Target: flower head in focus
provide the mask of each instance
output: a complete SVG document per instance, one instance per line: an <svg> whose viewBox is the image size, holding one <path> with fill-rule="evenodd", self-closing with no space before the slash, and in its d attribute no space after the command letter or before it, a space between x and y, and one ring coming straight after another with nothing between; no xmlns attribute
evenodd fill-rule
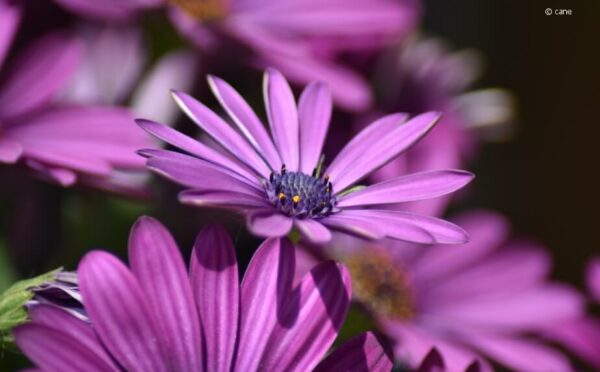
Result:
<svg viewBox="0 0 600 372"><path fill-rule="evenodd" d="M192 252L189 275L177 246L169 232L156 220L143 216L132 229L129 244L130 269L110 253L93 250L82 259L77 272L79 287L88 318L84 321L54 305L38 304L29 307L31 322L16 328L13 333L18 346L42 370L70 370L103 371L134 370L157 371L240 371L269 370L338 370L342 368L365 368L376 372L391 369L391 361L376 337L370 333L363 334L345 344L322 360L337 335L349 307L351 292L348 274L343 266L330 261L317 265L298 283L294 285L295 250L289 240L269 239L262 244L252 259L240 285L235 250L227 233L220 227L207 227L199 234Z"/></svg>
<svg viewBox="0 0 600 372"><path fill-rule="evenodd" d="M572 369L568 358L561 352L545 343L546 334L550 329L560 330L569 320L581 318L584 313L583 298L573 287L549 281L548 277L551 266L551 259L544 249L528 241L508 240L509 226L503 218L490 212L478 211L464 214L455 220L470 231L471 242L453 247L435 246L426 248L389 241L367 249L345 238L334 246L332 253L348 266L353 284L353 295L374 317L386 334L396 342L395 357L400 360L407 360L413 369L420 364L432 347L438 351L447 369L451 371L463 371L477 361L481 370L492 370L485 357L513 370L542 371L567 371Z"/></svg>
<svg viewBox="0 0 600 372"><path fill-rule="evenodd" d="M396 157L426 134L440 118L436 112L425 113L408 120L406 114L392 114L377 120L351 140L327 167L323 166L321 152L328 128L332 107L331 97L326 84L317 82L311 84L303 91L297 106L292 92L284 77L276 70L268 69L264 79L264 97L270 130L269 134L255 113L237 92L225 82L215 77L208 77L211 88L237 129L199 102L185 93L174 92L173 96L183 111L221 147L215 150L162 124L142 119L138 120L139 125L153 135L182 150L188 154L162 150L144 150L139 153L148 158L147 165L149 169L187 187L179 196L181 202L191 205L221 207L235 210L245 214L249 229L258 236L285 236L295 227L309 242L322 243L331 240L331 230L340 230L374 239L387 237L421 243L464 243L467 239L466 233L458 227L440 219L398 211L382 210L379 206L435 197L457 190L474 178L471 173L455 170L444 170L412 174L358 189L354 185L372 172Z"/></svg>
<svg viewBox="0 0 600 372"><path fill-rule="evenodd" d="M96 187L126 192L136 192L125 185L116 185L117 171L143 170L143 163L135 154L135 150L149 144L148 140L134 123L130 111L122 107L93 105L68 105L56 103L61 91L66 85L79 66L82 48L78 39L59 33L47 34L6 63L9 47L17 29L21 14L20 6L1 0L0 5L0 112L0 164L22 165L36 172L36 174L65 186L70 186L77 182Z"/></svg>
<svg viewBox="0 0 600 372"><path fill-rule="evenodd" d="M342 54L358 52L369 53L402 38L410 31L415 28L420 17L420 0L299 0L281 1L237 0L123 0L116 2L112 0L55 0L65 7L85 16L120 21L130 20L136 13L155 8L163 8L168 12L173 23L183 35L205 51L233 42L236 55L240 54L240 45L250 50L249 63L264 67L275 66L296 82L303 84L319 79L326 80L332 87L336 102L350 110L364 110L371 104L372 94L369 85L360 74L343 62Z"/></svg>

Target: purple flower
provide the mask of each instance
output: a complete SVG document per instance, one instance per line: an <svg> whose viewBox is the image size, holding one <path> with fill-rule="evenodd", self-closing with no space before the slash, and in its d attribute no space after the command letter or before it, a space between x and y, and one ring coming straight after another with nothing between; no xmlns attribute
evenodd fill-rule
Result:
<svg viewBox="0 0 600 372"><path fill-rule="evenodd" d="M135 150L148 145L149 141L134 124L129 111L120 107L59 105L55 104L60 92L73 75L79 65L81 54L81 44L71 37L61 34L49 34L36 41L7 65L3 65L11 41L15 34L20 17L19 6L0 1L0 94L0 163L24 165L38 174L66 186L78 182L99 187L118 187L114 183L117 170L143 170L143 162L134 154Z"/></svg>
<svg viewBox="0 0 600 372"><path fill-rule="evenodd" d="M222 207L239 211L246 215L249 229L258 236L286 236L294 227L311 242L320 243L330 241L332 230L340 230L374 239L387 237L422 243L464 243L468 237L462 229L443 220L404 212L383 210L377 206L430 198L446 194L462 187L472 179L473 175L465 171L447 170L419 173L396 178L357 190L353 186L367 175L396 157L427 133L440 117L436 112L425 113L407 121L406 114L392 114L377 120L348 143L328 167L322 169L321 152L327 131L332 107L331 98L326 84L319 82L312 83L302 93L297 107L291 90L284 77L277 70L270 69L265 73L264 92L271 136L251 108L233 88L219 78L209 77L211 89L237 128L236 130L208 108L185 93L174 92L173 96L183 111L222 147L215 150L164 125L146 120L138 120L139 125L155 136L188 153L184 154L162 150L145 150L140 153L148 158L147 167L153 171L189 188L179 194L180 201L189 205Z"/></svg>
<svg viewBox="0 0 600 372"><path fill-rule="evenodd" d="M600 257L594 257L589 263L586 272L586 280L589 292L594 300L600 304Z"/></svg>
<svg viewBox="0 0 600 372"><path fill-rule="evenodd" d="M341 63L342 52L367 52L379 49L382 44L387 44L402 37L415 27L420 15L420 2L415 0L353 0L349 2L340 0L294 0L271 2L259 0L237 0L233 1L217 0L123 0L116 2L112 0L57 0L60 4L85 16L99 17L115 20L126 20L139 11L166 6L174 24L184 36L206 51L234 41L236 57L241 51L239 43L253 51L250 62L264 67L275 66L295 81L304 84L317 79L324 79L331 85L337 102L349 110L364 110L370 105L372 97L369 85L357 72Z"/></svg>
<svg viewBox="0 0 600 372"><path fill-rule="evenodd" d="M584 313L583 298L574 288L548 281L552 261L544 249L529 241L508 240L509 226L503 218L490 212L479 211L463 215L455 221L470 230L471 243L453 247L435 246L428 248L405 244L401 246L389 241L367 249L347 240L338 242L334 255L347 265L352 278L354 298L360 301L396 343L395 358L408 361L412 367L418 366L433 346L439 352L448 371L463 371L476 360L484 371L492 369L483 357L488 357L512 370L537 371L568 371L572 368L567 357L557 350L544 343L542 339L549 329L560 329L568 320L580 318Z"/></svg>
<svg viewBox="0 0 600 372"><path fill-rule="evenodd" d="M42 370L95 370L194 371L213 370L222 371L286 370L290 368L301 370L333 370L359 368L380 371L390 370L391 362L378 340L370 333L358 336L321 361L337 335L349 307L351 290L348 274L343 266L330 261L315 266L296 286L293 282L296 250L288 240L270 239L262 244L252 259L240 285L234 246L227 233L220 227L207 227L199 234L192 253L189 274L176 244L169 232L156 220L144 216L133 227L129 242L129 268L111 254L100 251L89 252L83 259L78 268L79 287L90 322L83 321L55 306L39 305L29 308L32 322L16 328L14 334L17 345Z"/></svg>

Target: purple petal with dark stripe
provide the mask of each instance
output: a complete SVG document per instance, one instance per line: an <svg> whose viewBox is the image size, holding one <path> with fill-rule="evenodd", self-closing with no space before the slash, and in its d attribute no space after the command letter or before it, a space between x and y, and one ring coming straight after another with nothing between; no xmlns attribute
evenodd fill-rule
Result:
<svg viewBox="0 0 600 372"><path fill-rule="evenodd" d="M214 76L209 76L208 81L211 89L223 107L242 133L260 155L261 153L272 169L277 170L281 168L282 162L273 142L263 124L244 99L240 96L238 92L226 82L219 78Z"/></svg>
<svg viewBox="0 0 600 372"><path fill-rule="evenodd" d="M135 119L138 125L152 135L190 154L235 172L253 181L257 177L248 171L244 166L196 140L181 133L173 129L166 125L143 119Z"/></svg>
<svg viewBox="0 0 600 372"><path fill-rule="evenodd" d="M161 337L155 316L150 310L150 303L144 294L137 280L124 264L110 254L99 251L92 251L85 256L79 264L78 273L79 282L84 304L97 333L103 343L114 357L125 369L135 371L166 371L169 367L163 354L164 347L161 342Z"/></svg>
<svg viewBox="0 0 600 372"><path fill-rule="evenodd" d="M162 224L150 217L141 217L132 228L129 239L129 258L131 269L141 286L149 302L151 311L156 317L165 354L171 363L171 367L178 371L199 371L202 366L200 325L196 310L191 286L187 274L187 270L176 243L171 235Z"/></svg>
<svg viewBox="0 0 600 372"><path fill-rule="evenodd" d="M336 371L353 371L388 372L392 369L393 364L390 352L384 349L380 341L372 332L367 332L354 337L336 349L316 367L315 372Z"/></svg>
<svg viewBox="0 0 600 372"><path fill-rule="evenodd" d="M111 358L107 351L101 343L90 324L76 317L64 310L55 306L42 304L33 306L28 310L32 321L36 324L43 325L56 330L70 337L76 342L86 348L97 357L103 361L106 365L118 369Z"/></svg>
<svg viewBox="0 0 600 372"><path fill-rule="evenodd" d="M232 191L218 190L192 190L181 191L178 196L180 202L190 205L199 206L203 206L222 207L226 209L232 209L236 210L243 209L258 209L263 210L272 206L263 199L246 193L241 193Z"/></svg>
<svg viewBox="0 0 600 372"><path fill-rule="evenodd" d="M243 278L241 288L241 315L239 347L234 370L239 371L253 371L258 369L260 360L265 352L270 332L280 320L283 304L289 301L294 274L295 263L294 246L286 239L270 238L263 243L254 255Z"/></svg>
<svg viewBox="0 0 600 372"><path fill-rule="evenodd" d="M293 94L289 85L281 73L274 69L268 68L264 75L263 87L266 109L273 138L282 160L282 161L290 171L298 171L300 158L299 149L299 131L298 114L295 100Z"/></svg>
<svg viewBox="0 0 600 372"><path fill-rule="evenodd" d="M327 85L322 82L315 82L307 86L300 97L298 107L298 113L300 129L300 171L307 174L311 173L318 163L329 126L332 109L332 100L331 93Z"/></svg>
<svg viewBox="0 0 600 372"><path fill-rule="evenodd" d="M365 205L377 205L397 203L433 198L450 193L463 187L474 178L473 174L469 172L457 170L442 170L417 173L399 177L370 186L358 191L350 193L339 199L337 207L353 207Z"/></svg>
<svg viewBox="0 0 600 372"><path fill-rule="evenodd" d="M186 114L191 119L225 149L251 168L259 175L265 178L269 177L271 171L267 165L250 144L241 136L227 123L207 107L190 96L182 92L177 92L173 91L173 97L178 105Z"/></svg>
<svg viewBox="0 0 600 372"><path fill-rule="evenodd" d="M90 371L109 372L118 370L107 364L88 348L76 339L56 329L43 325L32 323L28 323L15 328L13 332L16 343L22 352L40 368L47 371L60 371L71 372Z"/></svg>
<svg viewBox="0 0 600 372"><path fill-rule="evenodd" d="M350 163L346 169L336 177L330 174L334 190L341 191L370 174L372 172L389 162L411 146L425 135L439 120L440 114L435 112L429 112L415 117L404 124L399 126L388 133L379 141L372 146L368 148L358 157L356 162Z"/></svg>
<svg viewBox="0 0 600 372"><path fill-rule="evenodd" d="M351 296L350 277L348 271L341 265L330 261L318 265L305 275L294 294L298 298L287 301L283 310L283 318L276 326L270 337L261 361L260 366L266 370L275 371L297 370L304 371L312 370L325 354L337 336L349 309ZM268 328L262 330L268 333Z"/></svg>
<svg viewBox="0 0 600 372"><path fill-rule="evenodd" d="M238 271L235 248L226 230L217 226L206 226L197 238L191 258L190 278L198 311L200 315L204 337L206 341L206 366L208 371L230 371L237 335L239 316L239 290Z"/></svg>

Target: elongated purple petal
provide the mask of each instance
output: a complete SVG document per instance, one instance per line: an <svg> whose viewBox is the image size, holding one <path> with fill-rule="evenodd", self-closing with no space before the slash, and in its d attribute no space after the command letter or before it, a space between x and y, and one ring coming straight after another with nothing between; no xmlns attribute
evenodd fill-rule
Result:
<svg viewBox="0 0 600 372"><path fill-rule="evenodd" d="M1 68L12 42L21 18L21 11L19 7L14 4L3 1L0 4L0 68Z"/></svg>
<svg viewBox="0 0 600 372"><path fill-rule="evenodd" d="M129 20L138 12L152 6L152 1L134 1L130 0L124 1L100 0L95 1L77 0L56 0L60 4L73 12L89 18L105 21L125 21ZM159 5L157 1L154 5Z"/></svg>
<svg viewBox="0 0 600 372"><path fill-rule="evenodd" d="M183 154L172 152L162 151L147 160L147 168L154 171L171 180L179 184L189 187L200 189L219 189L249 194L259 196L264 196L264 189L260 188L255 182L229 170L209 162Z"/></svg>
<svg viewBox="0 0 600 372"><path fill-rule="evenodd" d="M7 138L0 138L0 163L7 163L12 164L16 162L21 156L23 152L23 148L21 144L17 141L13 139Z"/></svg>
<svg viewBox="0 0 600 372"><path fill-rule="evenodd" d="M370 332L366 332L347 341L339 347L317 366L314 372L337 371L360 371L386 372L390 371L393 365L389 352L383 348L382 344L374 334Z"/></svg>
<svg viewBox="0 0 600 372"><path fill-rule="evenodd" d="M70 337L76 342L86 348L97 357L103 361L108 366L112 366L116 371L117 367L94 332L90 324L85 322L64 310L54 306L53 305L35 305L28 310L32 321L36 324L43 325L56 330Z"/></svg>
<svg viewBox="0 0 600 372"><path fill-rule="evenodd" d="M185 93L173 91L173 97L178 105L186 114L191 119L200 127L208 133L211 137L242 162L246 164L258 174L265 178L269 177L271 171L263 160L246 140L242 137L227 123L204 105Z"/></svg>
<svg viewBox="0 0 600 372"><path fill-rule="evenodd" d="M316 82L307 86L301 95L298 106L298 113L300 129L300 171L309 175L317 165L321 155L322 149L329 126L332 109L332 100L331 93L327 85L321 82Z"/></svg>
<svg viewBox="0 0 600 372"><path fill-rule="evenodd" d="M474 178L473 174L469 172L456 170L442 170L417 173L399 177L373 185L359 191L350 193L340 199L337 205L339 207L352 207L364 205L376 205L398 203L432 198L444 195L454 191L460 189Z"/></svg>
<svg viewBox="0 0 600 372"><path fill-rule="evenodd" d="M209 226L204 228L197 238L191 258L190 277L198 311L201 319L203 332L206 343L206 366L209 371L230 371L237 335L239 316L239 292L238 271L235 248L228 234L222 227Z"/></svg>
<svg viewBox="0 0 600 372"><path fill-rule="evenodd" d="M371 124L364 129L350 140L342 150L338 154L330 164L325 173L333 179L339 178L347 168L355 164L360 157L362 156L379 141L400 125L408 118L408 114L396 113L382 117Z"/></svg>
<svg viewBox="0 0 600 372"><path fill-rule="evenodd" d="M380 226L364 219L360 218L354 218L352 216L342 212L327 217L321 220L323 224L333 229L374 240L382 239L386 237L386 231Z"/></svg>
<svg viewBox="0 0 600 372"><path fill-rule="evenodd" d="M118 371L105 362L77 339L54 328L44 325L33 323L28 323L15 328L13 332L16 343L22 352L30 359L41 369L47 371L63 371L68 372L91 371Z"/></svg>
<svg viewBox="0 0 600 372"><path fill-rule="evenodd" d="M244 99L240 96L238 92L227 83L221 79L213 76L208 77L209 84L213 92L230 117L234 122L246 138L253 146L259 154L262 154L270 166L274 170L280 170L282 163L280 157L270 137L263 124Z"/></svg>
<svg viewBox="0 0 600 372"><path fill-rule="evenodd" d="M261 211L248 215L247 220L247 224L250 231L259 236L266 237L282 237L288 234L292 227L293 219L284 215L273 209L273 211L265 210L266 211Z"/></svg>
<svg viewBox="0 0 600 372"><path fill-rule="evenodd" d="M144 294L137 280L124 264L110 254L99 251L92 251L85 256L79 264L78 277L84 304L97 333L103 343L119 363L127 370L168 371L168 365L163 354L164 347L161 343L161 337L154 314L150 312L150 303Z"/></svg>
<svg viewBox="0 0 600 372"><path fill-rule="evenodd" d="M199 206L204 206L221 207L227 209L232 209L236 210L243 209L259 209L263 210L272 206L263 199L246 193L241 193L233 191L215 190L206 189L200 190L195 190L193 189L180 192L178 196L180 202L190 205Z"/></svg>
<svg viewBox="0 0 600 372"><path fill-rule="evenodd" d="M9 119L32 111L53 98L57 93L69 80L76 71L82 52L82 46L77 40L60 34L49 34L36 42L23 52L5 72L7 78L0 90L0 118Z"/></svg>
<svg viewBox="0 0 600 372"><path fill-rule="evenodd" d="M440 115L434 112L429 112L418 116L393 130L369 148L358 157L355 163L348 164L347 168L335 178L330 174L334 190L341 191L369 174L390 161L407 149L424 136L436 124L439 119Z"/></svg>
<svg viewBox="0 0 600 372"><path fill-rule="evenodd" d="M283 311L283 321L277 324L271 335L260 364L265 370L282 371L296 369L304 371L312 370L326 353L336 337L349 309L351 296L350 277L344 266L330 261L318 265L305 275L294 294L298 297L297 301L287 301Z"/></svg>
<svg viewBox="0 0 600 372"><path fill-rule="evenodd" d="M281 319L283 304L290 300L291 287L294 275L295 262L294 247L287 239L270 238L261 245L253 257L243 278L241 288L241 308L240 339L238 343L238 352L234 371L252 371L257 370L269 338L270 332Z"/></svg>
<svg viewBox="0 0 600 372"><path fill-rule="evenodd" d="M165 353L173 368L178 371L197 371L202 368L200 324L197 314L191 287L188 277L186 267L174 239L164 226L154 219L147 217L141 217L132 228L129 239L129 258L131 269L150 303L150 309L156 316Z"/></svg>
<svg viewBox="0 0 600 372"><path fill-rule="evenodd" d="M330 231L320 222L316 220L312 219L295 219L294 224L302 234L306 238L313 243L320 244L328 242L332 236Z"/></svg>
<svg viewBox="0 0 600 372"><path fill-rule="evenodd" d="M463 229L447 221L433 217L418 215L400 211L376 210L353 210L349 209L344 211L345 215L371 222L381 224L385 226L386 234L391 238L409 241L426 244L438 243L439 244L458 244L468 242L468 235Z"/></svg>
<svg viewBox="0 0 600 372"><path fill-rule="evenodd" d="M273 69L267 69L264 76L263 86L266 109L273 138L282 160L282 161L290 171L298 171L300 155L299 152L299 131L298 114L295 100L292 91L284 77L277 71Z"/></svg>

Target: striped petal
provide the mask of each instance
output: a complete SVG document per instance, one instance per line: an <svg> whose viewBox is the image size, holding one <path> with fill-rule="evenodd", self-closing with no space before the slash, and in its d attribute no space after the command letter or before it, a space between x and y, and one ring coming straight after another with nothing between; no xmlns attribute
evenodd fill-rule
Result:
<svg viewBox="0 0 600 372"><path fill-rule="evenodd" d="M321 223L316 220L312 219L294 219L294 225L308 241L316 244L320 244L328 242L332 236L330 231Z"/></svg>
<svg viewBox="0 0 600 372"><path fill-rule="evenodd" d="M331 93L327 85L322 82L315 82L307 86L301 95L298 106L298 113L300 129L300 171L307 174L311 173L318 163L329 126L332 109L332 100Z"/></svg>
<svg viewBox="0 0 600 372"><path fill-rule="evenodd" d="M352 371L367 370L373 372L386 372L391 370L393 366L392 359L389 352L383 348L382 344L372 332L367 332L356 336L339 347L317 366L314 372L337 371Z"/></svg>
<svg viewBox="0 0 600 372"><path fill-rule="evenodd" d="M209 226L204 228L197 238L191 258L190 276L197 308L201 319L203 332L206 341L206 365L209 371L230 371L237 336L239 313L239 293L238 270L234 246L228 234L222 227Z"/></svg>

